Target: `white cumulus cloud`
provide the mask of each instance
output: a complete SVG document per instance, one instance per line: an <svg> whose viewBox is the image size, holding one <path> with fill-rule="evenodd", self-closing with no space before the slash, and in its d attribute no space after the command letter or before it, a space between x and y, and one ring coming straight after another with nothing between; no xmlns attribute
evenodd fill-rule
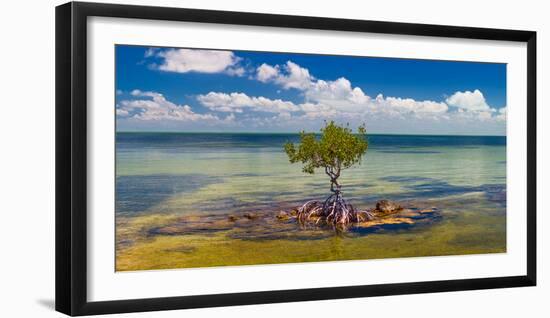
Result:
<svg viewBox="0 0 550 318"><path fill-rule="evenodd" d="M267 82L275 78L279 75L279 66L272 66L265 63L262 64L262 65L257 68L257 79L262 82Z"/></svg>
<svg viewBox="0 0 550 318"><path fill-rule="evenodd" d="M357 87L353 88L350 81L343 77L341 77L334 81L330 81L318 80L312 83L305 91L306 98L310 101L333 104L335 105L358 104L364 104L370 101L370 97L365 94L361 89Z"/></svg>
<svg viewBox="0 0 550 318"><path fill-rule="evenodd" d="M146 53L146 57L154 55L162 59L162 63L155 67L160 70L169 72L186 73L190 72L205 73L224 73L231 75L242 76L246 70L238 65L240 58L230 51L212 50L180 49L169 49L157 52L149 50Z"/></svg>
<svg viewBox="0 0 550 318"><path fill-rule="evenodd" d="M480 90L477 89L473 91L463 91L465 92L458 91L446 99L447 104L451 106L466 110L473 111L488 111L491 109L487 103L483 94Z"/></svg>
<svg viewBox="0 0 550 318"><path fill-rule="evenodd" d="M282 86L283 88L288 89L293 88L303 90L309 87L314 79L310 74L308 69L300 67L299 65L288 60L287 63L282 66L277 65L273 66L263 63L256 71L256 78L262 82L273 82Z"/></svg>

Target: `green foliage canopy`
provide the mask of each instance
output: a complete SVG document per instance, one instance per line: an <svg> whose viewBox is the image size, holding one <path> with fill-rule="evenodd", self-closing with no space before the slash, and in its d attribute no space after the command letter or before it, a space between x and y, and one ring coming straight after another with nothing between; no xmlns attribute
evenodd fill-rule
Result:
<svg viewBox="0 0 550 318"><path fill-rule="evenodd" d="M321 135L319 139L314 133L307 133L303 131L300 134L300 143L296 145L294 143L288 142L284 145L284 149L288 156L291 163L301 162L303 165L303 173L314 174L316 168L324 168L326 174L330 176L332 182L337 184L336 180L340 175L341 170L348 168L359 162L368 149L368 144L366 136L366 129L364 125L358 127L357 133L353 133L349 125L341 126L330 120L321 131Z"/></svg>

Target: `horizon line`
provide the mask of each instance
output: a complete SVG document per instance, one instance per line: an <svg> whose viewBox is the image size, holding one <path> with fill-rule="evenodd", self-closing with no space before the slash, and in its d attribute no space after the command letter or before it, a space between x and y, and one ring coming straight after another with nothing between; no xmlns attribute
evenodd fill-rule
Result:
<svg viewBox="0 0 550 318"><path fill-rule="evenodd" d="M265 135L269 134L273 135L278 134L287 134L287 135L291 134L296 135L300 134L300 132L260 132L238 131L223 132L215 131L153 131L155 130L148 131L128 130L126 131L115 131L115 133L155 133L178 134L265 134ZM484 135L474 134L470 135L466 134L423 134L391 133L367 133L367 136L372 135L385 135L408 136L445 136L468 137L507 137L507 135ZM320 132L315 132L315 134L320 134Z"/></svg>

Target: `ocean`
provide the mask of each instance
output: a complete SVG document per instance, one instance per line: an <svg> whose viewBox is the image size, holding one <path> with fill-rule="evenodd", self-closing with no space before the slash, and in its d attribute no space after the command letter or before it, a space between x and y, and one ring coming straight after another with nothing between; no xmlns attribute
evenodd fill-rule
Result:
<svg viewBox="0 0 550 318"><path fill-rule="evenodd" d="M336 233L327 229L299 226L290 221L278 222L274 216L280 211L287 211L312 199L321 200L330 194L330 181L321 170L313 175L302 173L300 164L291 164L282 148L286 141L299 142L298 134L236 133L153 133L119 132L116 136L116 180L117 270L135 270L320 261L492 253L506 252L506 136L368 135L369 149L360 164L343 171L339 180L346 200L361 209L371 208L381 199L396 201L405 207L420 211L430 209L437 212L417 222L413 217L408 222L361 228L351 228L345 233ZM248 219L242 216L248 213L255 216ZM230 223L228 217L239 219Z"/></svg>

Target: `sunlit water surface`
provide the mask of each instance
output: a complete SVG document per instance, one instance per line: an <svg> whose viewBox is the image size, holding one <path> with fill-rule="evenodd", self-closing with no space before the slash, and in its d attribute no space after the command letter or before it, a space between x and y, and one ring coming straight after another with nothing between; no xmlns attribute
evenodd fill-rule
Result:
<svg viewBox="0 0 550 318"><path fill-rule="evenodd" d="M369 135L369 148L361 164L344 171L340 179L346 199L360 209L374 207L377 200L388 199L416 209L437 208L438 214L432 218L415 224L377 227L367 230L352 227L345 234L318 228L304 228L292 221L278 221L274 216L281 210L287 211L309 199L322 199L328 195L330 186L327 176L322 173L312 175L302 174L300 165L290 164L281 146L287 141L298 141L298 135L279 134L118 133L116 141L116 198L117 270L134 270L341 260L490 253L506 252L506 137L424 136ZM241 217L247 212L259 217L251 220ZM237 217L237 222L228 220L229 215Z"/></svg>

